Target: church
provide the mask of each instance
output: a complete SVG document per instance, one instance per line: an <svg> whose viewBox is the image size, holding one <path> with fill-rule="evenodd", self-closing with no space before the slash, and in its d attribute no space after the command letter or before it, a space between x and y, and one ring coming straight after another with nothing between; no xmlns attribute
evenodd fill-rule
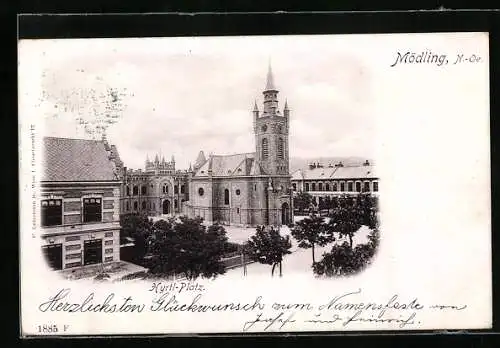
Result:
<svg viewBox="0 0 500 348"><path fill-rule="evenodd" d="M207 159L201 151L192 169L190 168L188 176L188 198L184 206L184 212L190 217L201 217L208 222L217 222L229 225L254 226L259 225L279 225L292 223L292 201L291 178L289 171L289 123L290 111L286 101L282 112L279 108L278 97L279 92L275 86L271 66L269 66L265 90L263 92L263 108L261 113L255 100L253 111L253 129L255 140L255 148L253 152L225 155L219 155L211 154Z"/></svg>

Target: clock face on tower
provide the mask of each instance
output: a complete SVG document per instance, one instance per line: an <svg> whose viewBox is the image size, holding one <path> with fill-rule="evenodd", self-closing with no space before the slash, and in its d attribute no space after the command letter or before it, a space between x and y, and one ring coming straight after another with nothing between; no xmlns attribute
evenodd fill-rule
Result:
<svg viewBox="0 0 500 348"><path fill-rule="evenodd" d="M261 129L262 129L262 132L266 132L267 130L267 125L264 124Z"/></svg>

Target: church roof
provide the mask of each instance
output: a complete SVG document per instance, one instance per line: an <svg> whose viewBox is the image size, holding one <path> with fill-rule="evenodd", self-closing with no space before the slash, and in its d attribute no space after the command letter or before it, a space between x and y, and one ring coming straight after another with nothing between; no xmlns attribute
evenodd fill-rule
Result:
<svg viewBox="0 0 500 348"><path fill-rule="evenodd" d="M210 171L211 171L212 176L225 177L256 175L261 174L261 169L259 165L255 163L255 153L241 153L243 154L225 155L211 155L207 161L197 170L194 176L197 177L204 177L208 176Z"/></svg>
<svg viewBox="0 0 500 348"><path fill-rule="evenodd" d="M302 169L295 171L292 175L292 180L322 180L327 179L331 180L340 179L358 179L377 178L374 165L365 165L362 164L358 165L351 165L339 167L321 167Z"/></svg>
<svg viewBox="0 0 500 348"><path fill-rule="evenodd" d="M198 168L203 165L206 161L206 159L203 151L200 151L195 161L194 166L195 169Z"/></svg>
<svg viewBox="0 0 500 348"><path fill-rule="evenodd" d="M118 179L112 157L118 154L116 148L112 146L110 152L107 151L103 141L79 139L48 137L43 137L42 176L42 181L51 181L58 182L65 181L69 182L80 181L114 181Z"/></svg>
<svg viewBox="0 0 500 348"><path fill-rule="evenodd" d="M265 90L267 91L276 90L274 83L274 80L271 65L269 64L268 72L267 77L266 86Z"/></svg>

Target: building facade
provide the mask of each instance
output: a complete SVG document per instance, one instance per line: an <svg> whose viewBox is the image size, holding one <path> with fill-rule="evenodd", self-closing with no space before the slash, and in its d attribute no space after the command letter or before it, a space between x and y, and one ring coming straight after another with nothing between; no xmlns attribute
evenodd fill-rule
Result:
<svg viewBox="0 0 500 348"><path fill-rule="evenodd" d="M194 217L198 216L209 222L217 222L225 224L249 226L262 225L273 225L290 224L293 212L292 205L291 184L289 170L289 148L288 144L290 111L286 101L283 111L279 111L278 98L278 91L275 86L271 67L269 67L266 86L263 92L263 112L260 112L255 101L253 111L253 131L255 139L255 152L230 155L210 155L207 160L201 151L194 166L189 172L189 199L186 203L186 212L188 216Z"/></svg>
<svg viewBox="0 0 500 348"><path fill-rule="evenodd" d="M307 192L312 196L314 201L317 202L321 199L327 196L332 197L344 195L355 195L363 192L372 194L378 197L379 187L379 179L376 173L374 165L367 160L363 163L355 165L344 165L342 162L325 166L320 163L311 163L307 169L300 169L294 172L291 179L292 187L294 194L301 192Z"/></svg>
<svg viewBox="0 0 500 348"><path fill-rule="evenodd" d="M158 154L153 161L146 159L145 166L145 170L134 170L123 168L123 183L121 195L121 209L122 213L143 213L150 216L167 215L175 215L182 214L184 209L184 205L189 196L188 186L188 171L184 171L176 170L174 156L170 161L160 160Z"/></svg>
<svg viewBox="0 0 500 348"><path fill-rule="evenodd" d="M120 174L122 165L115 147L104 141L47 137L43 139L44 154L42 164L43 171L40 186L40 218L42 250L51 268L58 270L86 265L120 261L120 199L121 181Z"/></svg>

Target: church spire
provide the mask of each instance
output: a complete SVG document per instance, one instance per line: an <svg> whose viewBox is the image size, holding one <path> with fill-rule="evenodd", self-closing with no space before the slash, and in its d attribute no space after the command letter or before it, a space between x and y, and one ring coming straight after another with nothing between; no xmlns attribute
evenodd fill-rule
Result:
<svg viewBox="0 0 500 348"><path fill-rule="evenodd" d="M254 107L253 111L256 112L260 111L259 110L255 99L254 101Z"/></svg>
<svg viewBox="0 0 500 348"><path fill-rule="evenodd" d="M268 91L275 91L276 89L274 83L274 81L272 69L270 61L269 63L266 86L265 90Z"/></svg>

